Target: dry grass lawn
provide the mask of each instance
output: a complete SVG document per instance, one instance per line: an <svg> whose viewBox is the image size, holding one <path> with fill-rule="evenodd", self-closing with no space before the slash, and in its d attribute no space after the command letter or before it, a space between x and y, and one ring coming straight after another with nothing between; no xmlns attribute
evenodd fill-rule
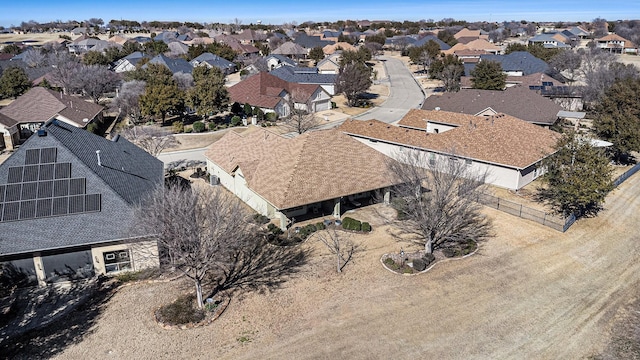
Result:
<svg viewBox="0 0 640 360"><path fill-rule="evenodd" d="M597 218L580 220L565 234L491 209L484 210L495 223L495 237L482 244L477 254L465 259L439 263L429 272L416 276L400 276L383 269L379 261L381 254L401 249L411 250L411 244L396 242L392 235L394 227L374 217L370 209L347 215L362 220L371 220L375 228L371 234L353 236L362 249L341 275L336 273L328 253L312 236L303 246L313 251L308 263L282 286L263 292L249 292L235 298L223 316L209 326L185 331L166 331L157 326L151 316L151 311L192 287L187 283L141 284L121 289L110 301L98 323L83 341L67 348L58 358L71 359L109 356L115 358L270 359L371 359L375 358L492 359L577 359L600 353L606 347L614 321L624 315L625 306L638 296L640 281L640 240L634 225L640 221L640 176L635 176L611 193L603 211Z"/></svg>

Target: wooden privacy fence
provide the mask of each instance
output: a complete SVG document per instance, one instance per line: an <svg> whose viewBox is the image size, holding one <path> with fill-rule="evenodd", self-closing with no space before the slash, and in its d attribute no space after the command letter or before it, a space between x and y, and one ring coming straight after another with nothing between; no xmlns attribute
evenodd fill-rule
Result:
<svg viewBox="0 0 640 360"><path fill-rule="evenodd" d="M558 231L564 232L574 223L576 219L574 215L564 218L535 209L488 194L481 194L479 199L482 204L507 213L526 219L534 221Z"/></svg>

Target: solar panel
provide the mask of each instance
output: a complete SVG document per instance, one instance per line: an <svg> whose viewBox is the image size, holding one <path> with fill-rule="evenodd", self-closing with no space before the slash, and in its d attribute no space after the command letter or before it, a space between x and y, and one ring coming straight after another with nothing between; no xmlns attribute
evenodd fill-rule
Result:
<svg viewBox="0 0 640 360"><path fill-rule="evenodd" d="M86 192L86 183L85 185L86 179L84 178L76 178L70 180L69 191L69 195L76 195L85 194Z"/></svg>
<svg viewBox="0 0 640 360"><path fill-rule="evenodd" d="M69 163L56 163L55 166L55 179L59 179L70 178L71 176L71 164Z"/></svg>
<svg viewBox="0 0 640 360"><path fill-rule="evenodd" d="M45 165L40 165L39 168L39 180L50 180L54 178L54 173L55 165L53 164L47 164Z"/></svg>
<svg viewBox="0 0 640 360"><path fill-rule="evenodd" d="M25 159L25 164L27 165L34 164L38 164L40 161L40 149L28 149L30 150L26 150Z"/></svg>
<svg viewBox="0 0 640 360"><path fill-rule="evenodd" d="M85 196L85 211L87 212L91 212L100 211L101 209L101 195L99 194L91 194Z"/></svg>
<svg viewBox="0 0 640 360"><path fill-rule="evenodd" d="M57 159L57 148L42 148L41 151L40 159L40 163L55 163Z"/></svg>
<svg viewBox="0 0 640 360"><path fill-rule="evenodd" d="M35 199L37 196L37 190L38 184L35 182L31 182L29 183L23 183L22 187L21 196L21 200L28 200Z"/></svg>
<svg viewBox="0 0 640 360"><path fill-rule="evenodd" d="M53 196L53 181L42 181L38 183L38 191L37 198L48 198Z"/></svg>
<svg viewBox="0 0 640 360"><path fill-rule="evenodd" d="M8 178L7 182L10 183L18 183L22 182L23 174L23 167L19 166L21 167L9 167L8 172Z"/></svg>
<svg viewBox="0 0 640 360"><path fill-rule="evenodd" d="M3 221L10 221L17 220L19 217L19 213L20 203L18 202L11 202L9 203L5 203L5 205L3 211Z"/></svg>
<svg viewBox="0 0 640 360"><path fill-rule="evenodd" d="M35 217L36 207L36 201L34 200L30 200L28 201L24 201L20 202L20 219L30 219Z"/></svg>
<svg viewBox="0 0 640 360"><path fill-rule="evenodd" d="M24 167L23 180L25 182L37 181L38 179L39 166L37 165L29 165L31 166L26 166Z"/></svg>
<svg viewBox="0 0 640 360"><path fill-rule="evenodd" d="M52 215L52 199L39 199L41 200L37 200L36 209L36 218L44 217L48 217Z"/></svg>
<svg viewBox="0 0 640 360"><path fill-rule="evenodd" d="M68 214L68 197L61 197L59 198L53 198L53 208L52 215L64 215Z"/></svg>
<svg viewBox="0 0 640 360"><path fill-rule="evenodd" d="M4 202L5 198L5 192L6 186L4 185L0 185L0 203ZM1 210L0 212L0 218L1 216Z"/></svg>
<svg viewBox="0 0 640 360"><path fill-rule="evenodd" d="M20 200L21 192L21 185L23 184L8 184L6 188L5 202L15 201L19 201Z"/></svg>
<svg viewBox="0 0 640 360"><path fill-rule="evenodd" d="M69 195L69 181L68 179L65 179L61 180L55 180L54 183L54 188L53 195L54 197L67 196Z"/></svg>
<svg viewBox="0 0 640 360"><path fill-rule="evenodd" d="M75 213L79 213L84 212L84 204L85 200L83 195L78 195L80 196L70 196L69 199L69 212L70 214Z"/></svg>
<svg viewBox="0 0 640 360"><path fill-rule="evenodd" d="M2 219L4 204L2 203L0 203L0 222Z"/></svg>

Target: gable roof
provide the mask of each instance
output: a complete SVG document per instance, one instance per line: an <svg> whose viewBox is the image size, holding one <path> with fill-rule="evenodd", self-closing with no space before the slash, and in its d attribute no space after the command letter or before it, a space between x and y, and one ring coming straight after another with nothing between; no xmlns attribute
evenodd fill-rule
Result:
<svg viewBox="0 0 640 360"><path fill-rule="evenodd" d="M290 139L284 138L265 129L260 129L244 136L230 131L218 141L211 145L204 155L230 174L239 168L242 172L249 187L277 208L282 210L394 185L394 176L385 170L388 157L335 129L310 132Z"/></svg>
<svg viewBox="0 0 640 360"><path fill-rule="evenodd" d="M303 47L300 45L290 41L287 41L272 51L272 54L289 55L305 55L307 54L307 50Z"/></svg>
<svg viewBox="0 0 640 360"><path fill-rule="evenodd" d="M293 60L283 55L279 54L273 54L273 53L265 57L265 60L268 61L273 58L273 59L277 59L279 64L281 64L291 66L296 66L296 62Z"/></svg>
<svg viewBox="0 0 640 360"><path fill-rule="evenodd" d="M307 98L313 95L318 89L320 85L291 83L274 76L270 73L265 72L261 72L247 78L232 86L228 89L231 102L237 102L242 104L247 103L254 106L258 106L263 108L274 109L282 99L281 95L284 90L290 94L296 92L301 96L306 95Z"/></svg>
<svg viewBox="0 0 640 360"><path fill-rule="evenodd" d="M519 71L523 72L523 75L529 75L535 73L546 73L550 66L542 60L537 58L526 51L517 51L506 55L495 55L491 54L483 55L480 57L482 61L495 61L501 64L502 69L506 72L511 71Z"/></svg>
<svg viewBox="0 0 640 360"><path fill-rule="evenodd" d="M429 42L429 41L433 41L437 43L440 47L441 50L447 50L451 48L451 46L441 40L436 37L438 36L430 35L426 35L414 41L413 46L419 47Z"/></svg>
<svg viewBox="0 0 640 360"><path fill-rule="evenodd" d="M608 42L615 41L620 41L624 42L624 48L635 48L636 46L634 43L614 33L603 36L603 37L595 39L597 42L604 41Z"/></svg>
<svg viewBox="0 0 640 360"><path fill-rule="evenodd" d="M323 48L324 46L329 45L335 43L334 41L324 40L321 39L320 36L309 36L304 32L300 31L295 33L293 42L307 49L310 49L315 47L319 47Z"/></svg>
<svg viewBox="0 0 640 360"><path fill-rule="evenodd" d="M78 127L84 127L89 123L82 121L85 119L92 120L104 110L102 106L89 102L85 101L80 98L63 94L52 90L41 87L34 87L19 97L9 105L1 109L0 112L6 117L13 120L13 124L6 124L4 125L12 126L19 123L44 122L58 115L70 120Z"/></svg>
<svg viewBox="0 0 640 360"><path fill-rule="evenodd" d="M479 38L481 34L480 30L470 30L467 28L463 28L455 34L454 33L454 38L457 39L464 37L468 37Z"/></svg>
<svg viewBox="0 0 640 360"><path fill-rule="evenodd" d="M420 148L444 154L450 154L474 160L496 164L519 169L523 169L537 162L552 152L557 140L560 135L552 131L504 114L500 114L489 117L465 117L455 120L457 114L449 114L448 118L449 124L458 123L456 128L440 133L428 133L424 130L420 130L395 126L375 120L364 121L350 120L343 123L338 129L348 134L392 143ZM407 124L420 125L422 129L426 129L427 119L434 116L434 112L427 112L423 110L411 109L400 122Z"/></svg>
<svg viewBox="0 0 640 360"><path fill-rule="evenodd" d="M98 206L84 213L82 205L74 211L44 214L46 216L16 216L2 223L3 230L0 234L0 256L10 254L76 246L124 239L131 237L128 230L135 222L132 216L134 206L150 192L163 183L163 163L123 138L115 138L111 141L64 123L54 120L42 126L43 136L32 136L0 166L0 181L2 185L16 182L9 179L10 168L18 166L26 168L29 151L55 148L53 158L39 164L64 163L69 163L68 172L64 178L75 179L84 179L84 186L75 188L74 194L79 194L88 205L87 197L98 196ZM27 197L26 201L23 194L17 201L26 202L46 201L50 195L38 193ZM5 206L17 199L1 198ZM102 166L98 165L96 150L99 150ZM79 196L75 195L68 198L69 204ZM38 176L37 183L47 182ZM35 183L32 179L23 183ZM53 199L65 199L63 196Z"/></svg>
<svg viewBox="0 0 640 360"><path fill-rule="evenodd" d="M193 67L190 63L185 60L181 58L170 58L162 54L158 54L147 63L160 64L165 66L174 74L181 72L187 74L191 74ZM146 64L142 68L146 68Z"/></svg>
<svg viewBox="0 0 640 360"><path fill-rule="evenodd" d="M214 66L221 69L230 69L235 67L235 64L229 61L214 54L206 52L191 60L190 64L193 66L196 66L201 63L206 63L210 65L210 66Z"/></svg>
<svg viewBox="0 0 640 360"><path fill-rule="evenodd" d="M323 49L324 54L325 54L329 55L341 50L346 51L356 51L356 48L352 45L346 42L339 42L330 45L326 45Z"/></svg>
<svg viewBox="0 0 640 360"><path fill-rule="evenodd" d="M291 83L310 84L334 84L337 76L336 74L320 74L317 67L308 67L310 68L297 67L283 66L271 71L270 74Z"/></svg>
<svg viewBox="0 0 640 360"><path fill-rule="evenodd" d="M446 93L440 96L431 96L424 100L422 110L432 110L439 108L444 111L449 111L473 115L478 114L490 107L498 113L504 113L535 124L551 125L556 121L558 112L562 110L560 106L551 100L523 86L513 86L503 91L493 90L463 89L455 93Z"/></svg>

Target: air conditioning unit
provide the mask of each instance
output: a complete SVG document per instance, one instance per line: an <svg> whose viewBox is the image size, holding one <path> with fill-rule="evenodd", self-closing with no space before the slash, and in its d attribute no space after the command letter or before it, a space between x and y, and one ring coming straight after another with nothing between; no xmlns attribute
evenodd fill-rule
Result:
<svg viewBox="0 0 640 360"><path fill-rule="evenodd" d="M219 185L220 183L219 177L218 177L214 175L210 175L210 185Z"/></svg>

